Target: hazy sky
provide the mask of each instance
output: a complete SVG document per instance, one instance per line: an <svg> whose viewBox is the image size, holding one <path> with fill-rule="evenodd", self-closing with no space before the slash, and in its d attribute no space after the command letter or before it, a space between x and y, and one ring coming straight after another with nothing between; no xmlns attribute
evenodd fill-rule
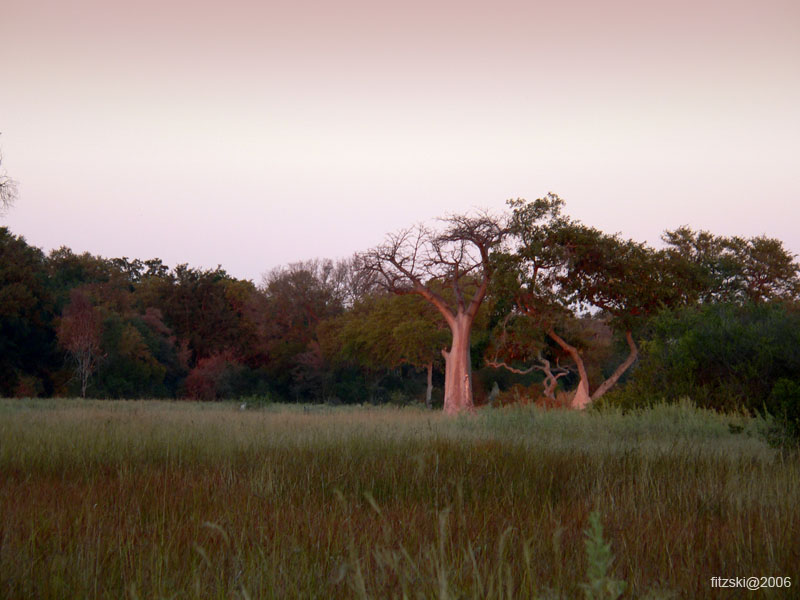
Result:
<svg viewBox="0 0 800 600"><path fill-rule="evenodd" d="M793 252L800 252L800 8L798 0L485 2L383 1L280 2L0 0L0 140L4 169L21 184L17 204L0 222L44 250L66 245L77 251L211 267L221 264L234 276L259 280L262 272L280 264L313 257L342 257L380 242L388 231L473 207L501 209L507 197L537 198L552 190L567 200L567 213L604 230L656 244L662 230L686 224L728 235L769 235L782 239Z"/></svg>

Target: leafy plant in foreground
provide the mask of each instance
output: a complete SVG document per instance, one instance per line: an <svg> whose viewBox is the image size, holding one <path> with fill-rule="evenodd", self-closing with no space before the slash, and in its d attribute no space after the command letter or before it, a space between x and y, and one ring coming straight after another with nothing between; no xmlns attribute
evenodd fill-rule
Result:
<svg viewBox="0 0 800 600"><path fill-rule="evenodd" d="M595 510L590 513L588 526L584 532L586 537L585 546L588 564L587 571L588 583L580 584L587 600L597 600L604 599L615 600L621 596L627 586L625 581L613 579L609 574L614 559L611 549L611 543L604 541L602 525L599 512Z"/></svg>

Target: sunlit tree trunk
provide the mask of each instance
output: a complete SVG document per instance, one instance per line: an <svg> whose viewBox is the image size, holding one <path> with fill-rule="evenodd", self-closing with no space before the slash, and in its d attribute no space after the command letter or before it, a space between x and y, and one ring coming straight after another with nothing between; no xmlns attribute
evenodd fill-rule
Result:
<svg viewBox="0 0 800 600"><path fill-rule="evenodd" d="M467 314L460 311L450 323L453 337L450 351L443 350L442 353L445 359L445 383L444 412L448 414L454 414L465 411L472 411L474 408L472 388L470 351L470 335L472 320Z"/></svg>
<svg viewBox="0 0 800 600"><path fill-rule="evenodd" d="M638 351L630 331L626 331L625 337L630 349L630 353L624 362L620 364L611 376L601 383L594 392L590 394L590 386L584 363L577 348L569 344L554 332L552 327L547 333L561 348L567 352L575 363L579 374L579 383L570 405L573 408L581 410L593 401L599 399L615 385L623 373L628 370L638 357Z"/></svg>
<svg viewBox="0 0 800 600"><path fill-rule="evenodd" d="M591 396L593 401L599 398L603 395L615 385L623 373L625 373L636 360L638 356L638 350L633 339L631 331L626 331L625 335L630 351L628 356L624 362L619 365L612 375L599 386Z"/></svg>
<svg viewBox="0 0 800 600"><path fill-rule="evenodd" d="M578 349L567 342L555 333L554 329L550 328L547 333L561 348L569 354L576 366L579 376L579 381L578 386L572 399L570 405L573 408L581 410L585 408L591 401L589 382L584 363Z"/></svg>
<svg viewBox="0 0 800 600"><path fill-rule="evenodd" d="M445 361L444 413L451 414L474 410L470 363L470 329L487 292L493 269L489 254L509 232L503 222L487 213L481 213L474 217L453 215L447 218L448 228L440 233L435 233L422 226L389 235L386 242L361 256L363 271L376 277L379 284L389 291L399 294L417 294L436 307L446 321L452 333L451 349L442 351ZM444 290L452 290L452 298L448 293L440 294Z"/></svg>

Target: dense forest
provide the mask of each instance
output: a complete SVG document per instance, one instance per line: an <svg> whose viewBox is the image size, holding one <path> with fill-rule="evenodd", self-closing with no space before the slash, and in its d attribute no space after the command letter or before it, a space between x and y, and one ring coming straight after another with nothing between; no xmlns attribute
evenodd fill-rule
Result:
<svg viewBox="0 0 800 600"><path fill-rule="evenodd" d="M506 214L453 215L442 220L438 229L420 226L388 235L384 244L344 260L319 259L290 264L267 272L259 284L230 276L221 266L211 270L165 265L160 259L107 258L60 248L47 254L5 228L0 229L0 396L79 396L103 398L267 399L292 402L416 402L461 407L484 403L535 402L582 407L601 400L627 406L686 397L706 407L760 409L770 402L785 405L800 390L800 266L776 239L725 237L684 227L664 233L660 250L598 230L565 216L563 200L552 194L535 201L510 200Z"/></svg>

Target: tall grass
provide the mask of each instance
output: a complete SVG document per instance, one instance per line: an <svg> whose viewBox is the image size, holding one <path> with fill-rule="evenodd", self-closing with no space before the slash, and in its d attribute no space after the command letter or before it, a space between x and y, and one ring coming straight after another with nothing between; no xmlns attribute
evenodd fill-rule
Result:
<svg viewBox="0 0 800 600"><path fill-rule="evenodd" d="M341 407L273 407L243 411L237 405L146 402L0 401L0 598L285 598L388 597L459 598L584 597L592 570L585 543L590 513L596 512L614 559L606 556L608 581L625 582L626 597L738 597L710 585L711 576L786 576L800 586L800 466L797 455L771 449L758 436L759 423L740 415L719 415L686 405L662 406L632 414L502 409L456 419L416 409ZM761 597L786 597L786 589L759 591Z"/></svg>

